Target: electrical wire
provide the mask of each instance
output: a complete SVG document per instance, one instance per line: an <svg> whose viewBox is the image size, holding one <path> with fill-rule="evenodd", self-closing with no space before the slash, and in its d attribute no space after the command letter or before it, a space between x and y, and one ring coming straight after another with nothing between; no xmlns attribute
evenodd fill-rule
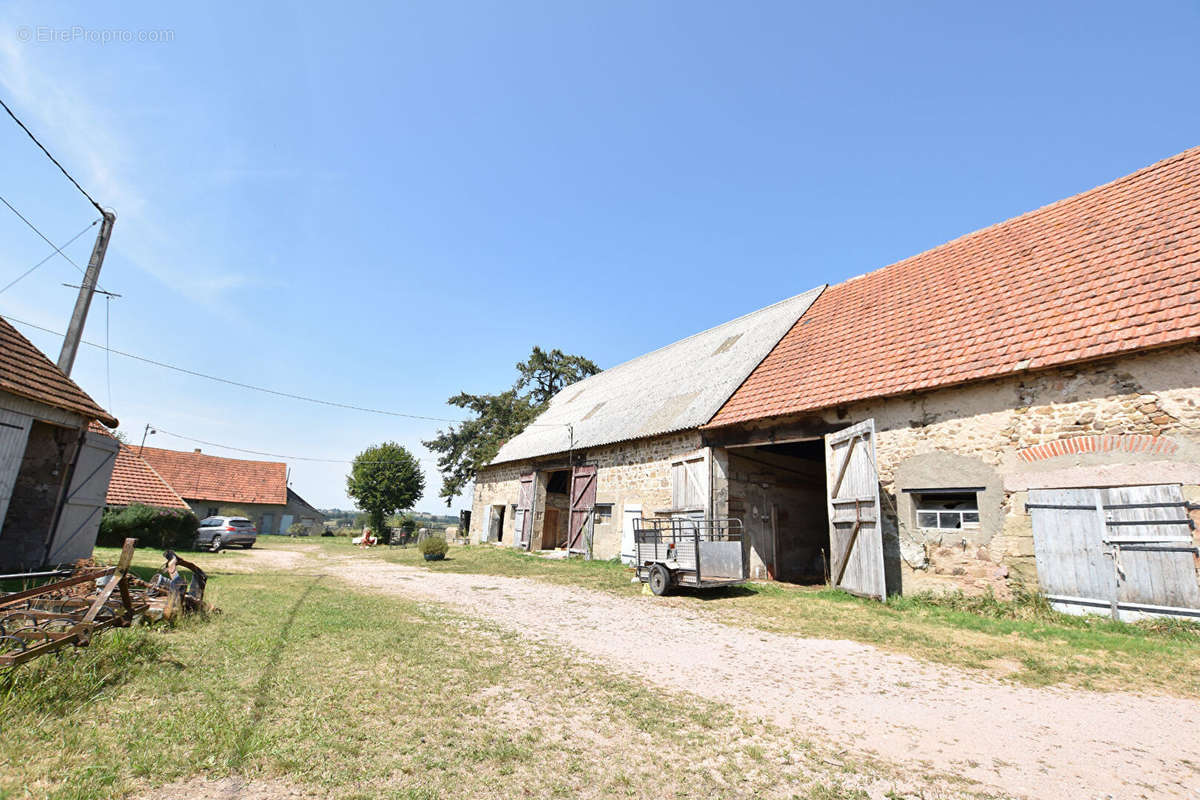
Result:
<svg viewBox="0 0 1200 800"><path fill-rule="evenodd" d="M377 409L315 398L254 385L192 370L112 348L82 339L83 344L121 356L162 368L221 383L268 394L316 404L389 416L440 422L461 423L469 420L444 418ZM10 317L6 317L10 322L22 325L61 337L63 333L29 322Z"/></svg>
<svg viewBox="0 0 1200 800"><path fill-rule="evenodd" d="M66 170L62 165L33 134L4 101L0 98L0 105L27 135L59 169L75 187L80 193L84 195L93 206L103 215L104 210L82 187Z"/></svg>
<svg viewBox="0 0 1200 800"><path fill-rule="evenodd" d="M56 253L64 258L71 264L86 278L86 271L75 262L58 247L44 234L5 198L0 195L0 201L6 206L42 239L54 249ZM103 288L97 279L96 287L103 291Z"/></svg>
<svg viewBox="0 0 1200 800"><path fill-rule="evenodd" d="M151 423L152 430L175 438L199 444L250 454L297 461L324 463L355 463L356 459L332 458L287 455L236 447L199 439L168 431L157 425ZM437 459L430 459L426 458L414 460L424 463L436 463ZM377 462L359 462L362 463L392 463L385 461Z"/></svg>
<svg viewBox="0 0 1200 800"><path fill-rule="evenodd" d="M106 294L105 299L105 364L108 403L107 408L111 414L113 408L111 386L111 371L109 343L110 333L110 312L112 296Z"/></svg>
<svg viewBox="0 0 1200 800"><path fill-rule="evenodd" d="M54 251L28 269L19 276L0 289L0 294L2 294L46 263L52 259L55 255L60 255L62 250L68 247L86 233L100 221L98 218L83 229L69 240L61 245L54 248Z"/></svg>

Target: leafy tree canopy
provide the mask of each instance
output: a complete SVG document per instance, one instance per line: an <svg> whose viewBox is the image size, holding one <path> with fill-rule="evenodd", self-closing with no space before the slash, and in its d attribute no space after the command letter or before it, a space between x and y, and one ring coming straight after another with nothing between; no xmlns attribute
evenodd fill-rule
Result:
<svg viewBox="0 0 1200 800"><path fill-rule="evenodd" d="M347 478L347 493L369 517L373 535L384 539L385 519L396 512L410 509L424 492L424 477L417 460L406 448L392 441L367 448L356 457Z"/></svg>
<svg viewBox="0 0 1200 800"><path fill-rule="evenodd" d="M585 357L565 354L558 348L548 351L535 346L527 360L516 364L518 376L512 388L498 394L471 395L463 392L448 399L449 404L470 411L474 417L438 433L434 439L423 442L424 446L439 454L438 466L442 476L441 496L449 505L473 480L478 470L492 460L504 443L524 430L543 410L553 396L567 386L599 372L599 366Z"/></svg>

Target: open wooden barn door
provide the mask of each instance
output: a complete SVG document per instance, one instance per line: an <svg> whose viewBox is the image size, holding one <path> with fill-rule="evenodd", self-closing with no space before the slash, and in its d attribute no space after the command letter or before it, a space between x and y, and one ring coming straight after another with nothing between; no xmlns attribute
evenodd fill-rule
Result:
<svg viewBox="0 0 1200 800"><path fill-rule="evenodd" d="M843 430L825 436L828 513L830 524L830 580L832 585L856 595L886 600L886 591L878 478L876 466L874 419L869 419Z"/></svg>

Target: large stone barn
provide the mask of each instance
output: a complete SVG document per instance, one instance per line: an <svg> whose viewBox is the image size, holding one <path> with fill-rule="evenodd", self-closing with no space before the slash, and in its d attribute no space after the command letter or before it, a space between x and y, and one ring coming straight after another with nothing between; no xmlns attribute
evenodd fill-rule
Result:
<svg viewBox="0 0 1200 800"><path fill-rule="evenodd" d="M634 516L691 514L741 518L747 531L751 575L791 582L829 582L868 597L929 589L1010 592L1039 589L1065 610L1094 610L1130 619L1146 612L1200 616L1194 503L1200 498L1200 149L1193 149L1098 188L968 235L906 260L762 311L614 368L562 391L534 427L509 442L476 482L472 539L531 547L587 549L582 537L592 524L595 556L615 556ZM716 361L721 347L749 346L743 327L770 321L791 328L778 339L772 326L743 354Z"/></svg>
<svg viewBox="0 0 1200 800"><path fill-rule="evenodd" d="M711 454L697 428L707 422L818 296L818 288L646 354L567 387L552 399L547 410L529 428L503 445L493 463L478 473L474 489L470 536L473 542L496 542L526 549L571 551L605 559L633 553L632 520L638 517L713 517L710 487Z"/></svg>
<svg viewBox="0 0 1200 800"><path fill-rule="evenodd" d="M1064 610L1098 610L1121 618L1161 612L1200 617L1194 506L1200 491L1200 149L1193 149L1111 183L977 232L882 269L828 288L701 431L714 461L713 512L744 517L755 545L757 572L786 580L821 572L848 590L875 596L944 586L1008 594L1016 587L1039 588Z"/></svg>

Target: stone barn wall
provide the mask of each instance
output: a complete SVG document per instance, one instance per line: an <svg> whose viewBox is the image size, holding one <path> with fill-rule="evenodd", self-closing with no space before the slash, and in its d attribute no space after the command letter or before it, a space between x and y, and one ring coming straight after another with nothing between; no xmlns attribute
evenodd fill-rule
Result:
<svg viewBox="0 0 1200 800"><path fill-rule="evenodd" d="M966 385L907 397L859 403L824 415L827 421L847 423L874 417L877 428L877 454L885 514L891 519L885 530L885 546L892 561L898 561L903 592L952 587L1008 595L1015 584L1037 587L1031 521L1024 507L1027 489L1181 483L1185 498L1200 501L1200 347L1190 345L1110 360ZM916 527L911 489L979 486L980 528L948 534Z"/></svg>
<svg viewBox="0 0 1200 800"><path fill-rule="evenodd" d="M596 525L592 552L595 558L609 559L619 555L623 512L626 506L638 504L646 516L665 512L672 508L671 466L673 462L700 449L702 445L699 433L691 431L591 448L574 453L576 458L597 466L597 505L612 505L612 521ZM520 475L536 470L543 472L555 468L566 468L566 453L542 459L488 466L477 475L472 504L470 542L479 543L488 523L488 506L505 506L503 544L512 544L515 540L512 508L518 501ZM538 543L542 520L541 508L545 498L543 481L537 495L533 529L534 544Z"/></svg>

